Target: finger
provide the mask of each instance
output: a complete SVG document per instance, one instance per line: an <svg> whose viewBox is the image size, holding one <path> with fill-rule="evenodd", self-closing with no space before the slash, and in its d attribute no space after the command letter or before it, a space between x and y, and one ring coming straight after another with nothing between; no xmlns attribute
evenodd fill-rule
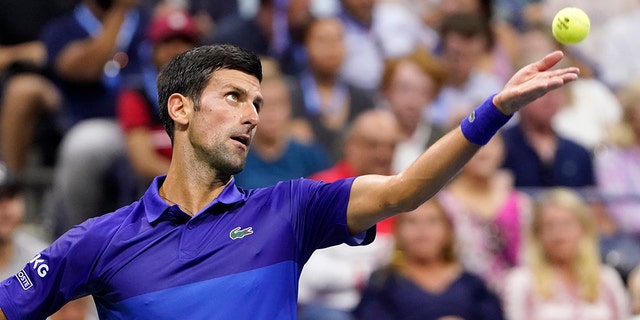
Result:
<svg viewBox="0 0 640 320"><path fill-rule="evenodd" d="M554 70L549 70L544 73L551 77L556 76L561 76L565 74L573 74L577 77L580 73L580 69L576 67L568 67L566 68Z"/></svg>
<svg viewBox="0 0 640 320"><path fill-rule="evenodd" d="M545 57L538 61L533 64L533 65L537 70L541 71L545 71L551 68L557 64L564 56L563 52L558 50L557 50L545 56Z"/></svg>

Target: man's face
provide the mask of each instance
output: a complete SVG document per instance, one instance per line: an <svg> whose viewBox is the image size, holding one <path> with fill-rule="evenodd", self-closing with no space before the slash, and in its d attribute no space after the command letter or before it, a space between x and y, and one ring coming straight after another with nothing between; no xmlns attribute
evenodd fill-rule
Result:
<svg viewBox="0 0 640 320"><path fill-rule="evenodd" d="M153 61L156 67L156 68L160 69L166 65L173 57L186 51L194 47L193 43L182 38L177 37L175 38L166 40L161 42L154 45L153 57Z"/></svg>
<svg viewBox="0 0 640 320"><path fill-rule="evenodd" d="M290 118L291 114L291 105L288 88L284 81L273 79L264 80L261 86L263 95L265 102L264 106L260 113L261 125L257 131L256 142L258 142L258 137L264 140L271 141L282 139L289 129Z"/></svg>
<svg viewBox="0 0 640 320"><path fill-rule="evenodd" d="M483 37L478 37L468 38L462 35L454 33L451 33L445 36L443 52L443 61L448 71L449 81L456 85L461 85L466 82L472 72L483 54L486 43Z"/></svg>
<svg viewBox="0 0 640 320"><path fill-rule="evenodd" d="M396 145L400 141L400 136L397 124L391 115L388 117L379 116L374 118L370 118L364 123L354 124L354 131L346 142L345 156L351 164L358 175L367 174L376 174L387 175L391 174L391 166Z"/></svg>
<svg viewBox="0 0 640 320"><path fill-rule="evenodd" d="M311 27L307 36L305 44L309 58L309 62L314 71L330 75L334 75L338 73L344 60L345 50L343 28L342 24L338 19L328 18L316 21Z"/></svg>
<svg viewBox="0 0 640 320"><path fill-rule="evenodd" d="M201 161L208 164L212 168L226 174L236 174L243 169L253 134L259 120L258 112L263 100L258 79L251 75L235 70L222 69L215 72L201 96L201 104L199 110L192 113L188 130L188 138L194 150L195 160Z"/></svg>
<svg viewBox="0 0 640 320"><path fill-rule="evenodd" d="M388 87L385 91L386 98L389 102L393 111L403 128L415 128L420 120L424 109L428 106L435 97L437 86L436 82L418 66L414 63L410 61L402 61L397 67L393 75Z"/></svg>

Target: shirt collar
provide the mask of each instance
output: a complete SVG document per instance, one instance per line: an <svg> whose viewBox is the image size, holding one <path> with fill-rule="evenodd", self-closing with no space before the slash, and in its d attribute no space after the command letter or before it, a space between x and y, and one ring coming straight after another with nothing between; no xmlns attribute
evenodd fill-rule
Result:
<svg viewBox="0 0 640 320"><path fill-rule="evenodd" d="M149 223L153 223L161 218L166 219L171 219L169 210L172 206L166 203L160 196L158 190L165 180L166 175L155 177L154 179L142 198L145 210L145 214ZM224 188L220 195L211 202L211 203L201 210L201 212L205 212L218 203L229 205L245 201L247 196L246 192L238 188L235 184L235 178L232 178L228 185Z"/></svg>

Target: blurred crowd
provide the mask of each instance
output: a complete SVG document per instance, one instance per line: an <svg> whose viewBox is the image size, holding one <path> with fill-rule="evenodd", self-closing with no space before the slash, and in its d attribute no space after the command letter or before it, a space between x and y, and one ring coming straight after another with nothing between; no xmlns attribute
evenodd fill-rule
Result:
<svg viewBox="0 0 640 320"><path fill-rule="evenodd" d="M251 49L263 58L262 91L265 101L244 171L234 178L241 188L262 188L283 180L303 178L331 181L362 174L397 174L487 98L500 90L514 71L557 49L565 52L564 64L580 66L581 78L538 99L518 113L440 193L417 209L379 223L374 244L356 249L343 245L316 251L302 271L299 293L299 319L414 319L640 319L640 38L632 36L640 26L640 2L636 0L25 0L0 0L0 263L3 279L15 273L44 246L78 223L136 200L154 177L166 173L171 157L171 142L159 120L156 75L172 57L197 45L228 43ZM550 22L556 11L567 6L580 6L591 17L591 34L577 45L563 46L551 37ZM51 319L95 319L89 299L80 299L69 304Z"/></svg>

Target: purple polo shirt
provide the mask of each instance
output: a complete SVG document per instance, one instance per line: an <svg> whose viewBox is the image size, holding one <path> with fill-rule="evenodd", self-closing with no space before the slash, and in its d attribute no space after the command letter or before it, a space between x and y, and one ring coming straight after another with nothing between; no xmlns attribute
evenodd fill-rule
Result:
<svg viewBox="0 0 640 320"><path fill-rule="evenodd" d="M0 306L9 319L43 319L68 301L86 295L93 295L101 319L295 319L298 282L301 269L314 250L345 242L351 245L368 244L375 238L375 227L353 238L346 228L346 209L353 179L338 180L334 184L301 179L284 182L265 189L242 190L231 182L216 199L193 218L174 206L169 206L158 196L158 189L165 177L157 177L140 200L109 214L91 219L73 228L36 256L16 275L0 283Z"/></svg>

